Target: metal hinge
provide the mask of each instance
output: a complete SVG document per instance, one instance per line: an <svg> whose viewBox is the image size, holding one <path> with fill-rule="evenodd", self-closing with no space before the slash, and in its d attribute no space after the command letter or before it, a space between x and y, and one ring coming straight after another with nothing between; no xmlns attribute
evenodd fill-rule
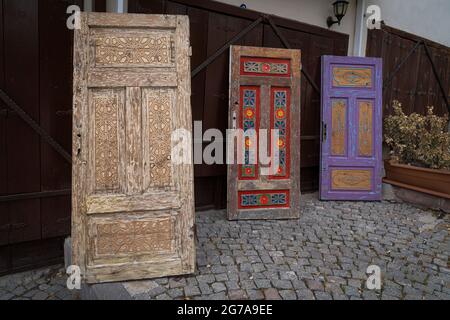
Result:
<svg viewBox="0 0 450 320"><path fill-rule="evenodd" d="M322 142L325 142L327 138L327 124L324 122L322 122Z"/></svg>

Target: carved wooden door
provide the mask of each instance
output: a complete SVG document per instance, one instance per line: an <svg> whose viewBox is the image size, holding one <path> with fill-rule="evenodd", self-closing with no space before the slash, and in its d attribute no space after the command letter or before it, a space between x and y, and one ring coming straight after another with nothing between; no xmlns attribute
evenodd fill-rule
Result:
<svg viewBox="0 0 450 320"><path fill-rule="evenodd" d="M241 144L235 140L234 147L234 163L228 165L228 219L283 219L299 217L300 185L300 87L301 55L300 50L231 46L229 128L256 131L256 158L252 162L249 152L248 137L242 136ZM273 164L263 163L259 147L264 155L279 159L277 168L273 168ZM238 160L238 150L241 146L243 154L241 164ZM279 146L278 156L271 147L273 142ZM266 134L268 143L261 145L261 136ZM278 130L278 137L271 135L271 129ZM272 165L271 171L262 174ZM266 128L266 133L259 131Z"/></svg>
<svg viewBox="0 0 450 320"><path fill-rule="evenodd" d="M171 159L172 131L183 128L191 132L190 91L189 24L187 16L87 13L81 13L81 29L75 31L74 54L73 181L72 211L73 264L80 266L86 282L99 282L146 278L189 273L194 272L195 264L194 233L193 164L174 165Z"/></svg>
<svg viewBox="0 0 450 320"><path fill-rule="evenodd" d="M382 115L382 60L377 58L322 56L322 125L320 195L321 200L381 200L382 183L381 179Z"/></svg>

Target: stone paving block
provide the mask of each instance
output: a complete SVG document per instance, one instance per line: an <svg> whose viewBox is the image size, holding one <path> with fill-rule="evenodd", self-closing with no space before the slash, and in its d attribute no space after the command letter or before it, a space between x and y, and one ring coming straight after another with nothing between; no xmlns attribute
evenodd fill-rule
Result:
<svg viewBox="0 0 450 320"><path fill-rule="evenodd" d="M270 288L271 286L271 281L267 279L255 279L254 281L257 288L262 289Z"/></svg>
<svg viewBox="0 0 450 320"><path fill-rule="evenodd" d="M331 300L333 299L331 294L328 293L323 291L314 291L314 293L316 300Z"/></svg>
<svg viewBox="0 0 450 320"><path fill-rule="evenodd" d="M184 290L185 296L190 297L198 295L202 294L201 293L199 287L194 285L191 285L184 287Z"/></svg>
<svg viewBox="0 0 450 320"><path fill-rule="evenodd" d="M95 288L110 288L109 292L95 297L108 297L119 292L122 298L147 299L183 299L242 298L257 299L261 294L279 299L292 297L294 291L297 299L437 299L450 300L450 274L448 264L450 238L448 228L450 216L437 216L432 212L393 202L370 203L356 202L319 202L316 194L304 194L302 198L302 217L296 221L227 221L225 211L214 211L198 214L196 218L198 244L197 249L197 274L114 284L99 284ZM47 294L49 299L77 299L77 294L66 289L66 277L63 265L0 277L0 298L27 299ZM367 279L366 268L371 264L377 264L382 270L382 293L368 290L364 285ZM85 298L90 296L81 294Z"/></svg>
<svg viewBox="0 0 450 320"><path fill-rule="evenodd" d="M271 281L273 286L276 288L281 289L292 289L293 287L291 281L287 280L280 280L276 279Z"/></svg>
<svg viewBox="0 0 450 320"><path fill-rule="evenodd" d="M251 300L263 300L265 297L262 291L261 290L257 290L249 289L247 291L246 289L247 297Z"/></svg>
<svg viewBox="0 0 450 320"><path fill-rule="evenodd" d="M297 300L297 296L295 291L293 290L280 290L279 293L283 300Z"/></svg>
<svg viewBox="0 0 450 320"><path fill-rule="evenodd" d="M148 292L153 289L159 286L155 281L135 281L125 282L124 285L125 289L133 296Z"/></svg>
<svg viewBox="0 0 450 320"><path fill-rule="evenodd" d="M244 289L256 289L256 286L254 281L250 279L246 280L242 280L240 283L241 288Z"/></svg>
<svg viewBox="0 0 450 320"><path fill-rule="evenodd" d="M263 289L264 296L266 300L280 300L282 299L277 290L273 288Z"/></svg>
<svg viewBox="0 0 450 320"><path fill-rule="evenodd" d="M196 278L199 283L205 283L210 284L214 282L215 282L215 276L211 274L207 274L203 275L198 275Z"/></svg>
<svg viewBox="0 0 450 320"><path fill-rule="evenodd" d="M315 300L315 297L312 291L308 289L299 289L301 290L296 290L297 298L300 300Z"/></svg>
<svg viewBox="0 0 450 320"><path fill-rule="evenodd" d="M323 283L317 280L306 279L305 281L307 286L310 290L319 291L324 291L324 287Z"/></svg>
<svg viewBox="0 0 450 320"><path fill-rule="evenodd" d="M207 295L212 294L213 291L212 290L208 284L203 282L199 282L199 287L202 294L203 295Z"/></svg>
<svg viewBox="0 0 450 320"><path fill-rule="evenodd" d="M0 295L0 300L4 301L6 300L10 300L14 298L15 297L14 294L10 293L5 293Z"/></svg>
<svg viewBox="0 0 450 320"><path fill-rule="evenodd" d="M164 293L163 294L156 296L156 300L171 300L171 298L168 294Z"/></svg>
<svg viewBox="0 0 450 320"><path fill-rule="evenodd" d="M223 283L219 282L216 282L212 284L211 287L215 293L222 292L222 291L226 291L226 287Z"/></svg>
<svg viewBox="0 0 450 320"><path fill-rule="evenodd" d="M186 286L186 280L183 278L170 278L169 281L169 287L172 288L178 288Z"/></svg>
<svg viewBox="0 0 450 320"><path fill-rule="evenodd" d="M230 300L244 300L248 299L248 297L246 291L242 290L229 290L228 292L228 296Z"/></svg>
<svg viewBox="0 0 450 320"><path fill-rule="evenodd" d="M38 291L35 295L33 295L31 299L34 300L45 300L47 299L49 295L46 293L42 291Z"/></svg>
<svg viewBox="0 0 450 320"><path fill-rule="evenodd" d="M154 289L151 289L147 292L150 297L155 297L159 295L160 295L166 291L167 290L163 287L158 285L159 286L152 288Z"/></svg>

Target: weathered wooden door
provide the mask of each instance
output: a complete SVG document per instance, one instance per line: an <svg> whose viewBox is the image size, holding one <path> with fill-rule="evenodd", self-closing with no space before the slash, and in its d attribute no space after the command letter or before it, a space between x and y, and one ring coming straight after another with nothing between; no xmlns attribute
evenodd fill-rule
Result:
<svg viewBox="0 0 450 320"><path fill-rule="evenodd" d="M229 129L256 130L256 139L251 140L242 135L241 143L235 140L234 146L234 163L228 165L228 219L282 219L299 217L300 183L300 75L301 68L300 50L231 46ZM261 162L260 149L266 148L264 154L278 159L278 166L263 174L263 169L267 170L270 164ZM249 141L255 141L256 145L255 162L249 154ZM240 146L243 153L243 162L238 164L238 150ZM274 142L280 148L277 156L271 146ZM271 134L271 129L278 130L277 142ZM261 144L262 134L267 134L267 144ZM266 129L268 133L260 132L259 129Z"/></svg>
<svg viewBox="0 0 450 320"><path fill-rule="evenodd" d="M193 164L174 165L171 159L172 131L183 128L191 132L190 91L189 24L187 16L88 13L81 16L81 29L75 31L74 52L73 184L72 210L73 264L79 265L87 282L98 282L145 278L190 273L194 271L195 263L194 234Z"/></svg>
<svg viewBox="0 0 450 320"><path fill-rule="evenodd" d="M320 194L321 200L381 200L382 183L381 179L382 115L382 60L377 58L322 56L322 124Z"/></svg>

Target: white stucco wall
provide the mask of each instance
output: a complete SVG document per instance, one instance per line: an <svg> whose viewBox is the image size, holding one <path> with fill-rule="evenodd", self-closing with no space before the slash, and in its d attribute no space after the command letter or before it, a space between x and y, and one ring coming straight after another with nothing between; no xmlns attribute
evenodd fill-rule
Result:
<svg viewBox="0 0 450 320"><path fill-rule="evenodd" d="M239 6L244 3L247 7L249 9L279 16L322 27L327 29L326 20L329 15L334 17L332 3L336 0L217 0L217 1L237 6ZM347 34L350 36L349 41L349 54L353 53L353 42L355 23L356 9L356 0L349 0L350 4L346 15L343 19L340 26L336 24L331 27L331 30Z"/></svg>
<svg viewBox="0 0 450 320"><path fill-rule="evenodd" d="M450 47L450 0L367 0L368 5L373 4L378 5L381 9L381 17L387 25L407 32L412 33L445 45Z"/></svg>
<svg viewBox="0 0 450 320"><path fill-rule="evenodd" d="M450 0L367 0L358 2L365 3L365 7L373 4L378 5L381 9L381 18L387 25L434 41L445 45L450 46ZM215 0L228 4L239 6L243 3L250 9L283 17L326 28L326 18L332 14L332 3L336 0ZM357 0L349 0L350 4L346 15L343 19L341 25L333 25L331 30L349 34L349 55L365 54L367 35L367 28L362 28L361 37L361 44L357 43L354 51L355 31L358 27L357 14ZM357 50L359 44L362 48Z"/></svg>

